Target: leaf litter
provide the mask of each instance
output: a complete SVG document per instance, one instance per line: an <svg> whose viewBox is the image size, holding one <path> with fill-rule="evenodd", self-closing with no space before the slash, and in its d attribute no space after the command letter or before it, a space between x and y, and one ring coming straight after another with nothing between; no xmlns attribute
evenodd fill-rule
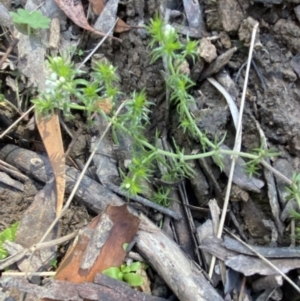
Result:
<svg viewBox="0 0 300 301"><path fill-rule="evenodd" d="M271 4L271 11L279 21L274 23L265 11L261 11L259 16L254 9L249 16L260 21L260 41L253 60L259 62L255 72L251 73L247 90L247 102L243 124L243 148L248 151L260 146L261 136L253 120L259 120L270 148L276 148L292 167L297 170L299 115L297 96L297 63L296 58L297 41L286 29L293 28L296 33L299 25L278 15ZM239 94L231 91L232 85L241 94L245 74L241 67L245 63L251 23L246 12L249 7L240 7L235 0L223 0L219 2L205 1L210 14L191 1L183 1L182 7L172 0L168 9L186 14L186 19L180 20L182 15L169 12L168 21L180 31L194 35L194 31L208 33L218 57L211 62L200 57L196 76L191 69L191 77L196 78L197 87L193 92L197 94L196 107L192 108L194 115L204 116L197 125L207 130L207 134L212 136L227 132L226 145L233 145L234 130L228 114L217 108L224 101L223 96L207 83L206 78L215 77L230 94L239 108ZM123 40L123 44L105 43L100 49L118 69L120 79L120 90L127 95L133 90L145 89L148 96L156 105L151 114L151 124L148 135L154 137L153 129L158 129L164 133L168 124L169 136L176 138L176 144L196 151L200 147L179 130L175 112L170 115L170 120L165 120L165 104L158 99L164 99L164 86L160 71L164 69L162 62L150 63L147 36L135 29L162 8L153 0L146 2L138 0L130 2L109 1L105 6L103 1L91 1L93 10L99 17L100 26L95 30L87 21L85 9L81 2L57 1L58 5L75 24L90 32L106 32L116 20L117 14L121 16L115 28L115 33ZM41 226L34 240L26 242L26 233L31 232L32 225L49 225L62 208L62 197L64 193L64 174L66 183L66 192L71 193L79 176L79 171L72 167L65 167L64 149L70 142L70 138L59 130L59 121L56 114L51 129L39 130L50 135L28 133L30 138L22 148L7 144L0 150L1 158L28 175L31 183L23 185L24 195L34 195L42 200L33 202L31 206L32 196L24 199L27 210L18 232L25 241L20 241L24 248L38 242L45 232L45 228ZM287 215L279 222L280 212L287 203L282 190L278 197L282 207L273 204L280 211L275 213L265 201L270 197L276 203L276 198L267 193L261 173L251 179L244 173L245 162L240 162L240 174L236 174L235 184L248 193L248 208L239 201L231 204L229 209L232 219L226 225L237 231L251 243L265 245L259 251L265 255L267 250L276 254L282 252L283 259L269 259L285 273L297 267L296 259L290 259L282 247L298 241L294 238L290 239L287 229L294 224ZM137 227L134 221L138 218L140 222L135 248L152 267L152 271L158 271L172 292L160 296L165 299L173 292L181 300L188 300L199 293L197 290L184 293L177 291L176 286L196 287L204 281L202 277L192 279L188 273L185 278L192 282L174 281L172 275L184 277L192 262L182 258L176 243L171 240L172 231L167 238L163 231L155 227L141 215L127 218ZM122 239L133 241L136 231L125 231L122 225L114 231L122 236L113 235L111 247L108 233L112 233L113 226L109 223L101 245L91 238L92 246L87 249L88 239L83 235L94 237L91 233L79 235L77 245L70 249L70 254L78 247L83 256L84 250L92 249L93 260L87 252L84 260L79 256L75 261L78 266L62 264L58 270L58 276L65 267L65 275L78 277L83 270L93 270L90 279L91 283L84 286L76 286L77 295L73 295L74 300L80 299L88 290L98 292L107 279L95 274L103 269L92 264L104 255L110 266L117 259L116 266L124 261L125 252L114 256L109 250L121 250ZM221 240L213 247L205 247L217 242L212 238L203 239L200 245L196 237L194 245L224 261L222 276L223 283L233 270L245 276L247 289L244 293L251 297L259 286L261 294L274 287L256 284L264 280L260 275L273 275L275 271L259 258L240 249L230 250L223 246ZM93 170L98 167L96 161L79 185L76 196L79 201L78 208L68 208L74 212L67 225L64 220L61 231L66 232L73 222L83 228L81 220L85 218L85 226L92 217L88 214L75 216L83 207L102 217L114 208L117 212L125 207L124 200L99 183ZM29 36L16 32L20 41L18 45L19 71L27 77L27 89L31 84L41 90L45 89L47 42L43 34ZM108 161L107 166L113 166L113 173L101 174L100 181L119 186L118 169L126 167L126 161L131 158L119 154L130 150L115 150L110 146L97 149ZM204 174L211 170L209 184L212 193L202 196L201 202L217 196L213 191L219 191L217 202L222 205L226 181L230 160L223 171L216 168L212 160L207 160ZM9 280L2 276L1 283L3 287L17 287L24 292L32 292L38 288L20 279ZM52 294L45 288L40 287L38 295L42 298L51 296L61 300L69 297L60 287L60 281L54 280ZM266 225L262 232L257 230L255 216L275 220L277 226L271 231ZM198 223L208 219L208 209L201 207L190 212L189 218ZM65 161L80 170L86 161L84 153L76 153ZM50 160L42 155L24 149L32 145L34 139L40 139ZM200 296L201 300L222 300L226 295L216 292L212 285L204 286L210 292L210 297ZM84 116L78 114L75 119L67 122L69 128L85 127ZM6 185L1 191L21 201L19 191L13 191L3 179L0 185ZM60 34L60 41L77 36L69 28L63 28ZM21 124L13 133L16 137L26 139ZM185 239L190 242L192 236L187 232L184 238L180 236L178 243L184 247ZM228 37L233 45L238 38L245 46L228 47ZM128 214L136 214L136 208L127 207L130 212L121 214L120 221ZM8 227L13 221L4 209L3 214ZM53 172L56 176L56 190L54 183L49 189L49 181ZM154 220L156 216L148 208L142 211ZM275 187L279 183L277 177L266 180ZM52 199L51 209L39 207ZM195 182L180 182L192 189ZM212 280L215 286L219 280L214 272ZM80 63L81 57L76 55L71 59ZM220 79L222 73L228 75L228 81ZM282 289L279 281L274 289L278 292ZM26 273L30 272L25 263L25 267L18 267ZM226 290L226 294L234 295L234 289ZM285 45L279 45L275 38L283 40ZM194 197L188 193L184 196L190 201ZM211 263L207 261L200 263L204 268ZM156 219L157 224L164 224L164 219ZM254 2L246 5L256 8L258 4ZM19 182L15 182L14 190L21 187ZM123 292L130 295L130 291L120 286ZM287 299L293 296L287 292L283 293ZM32 4L28 0L27 6L32 12ZM276 159L272 157L268 164L276 163ZM41 190L37 195L32 185ZM158 288L153 278L153 291ZM48 257L57 255L55 249ZM16 93L11 87L7 86L8 91ZM164 271L160 270L162 264L167 267ZM41 120L37 127L45 126ZM298 252L293 246L288 250ZM8 11L15 10L8 4ZM48 183L42 190L41 183ZM255 282L248 275L255 275ZM67 255L66 263L73 255ZM8 99L12 102L12 98L5 92ZM47 218L47 223L43 224L43 218ZM0 199L3 204L5 208L5 199ZM106 245L108 250L101 254ZM96 241L101 241L101 236L97 237ZM72 280L68 278L70 289ZM61 202L55 204L57 197ZM41 11L47 16L42 6ZM125 239L125 234L132 235ZM204 23L202 13L206 16ZM6 44L2 37L1 43ZM278 229L279 223L283 228ZM14 202L16 209L18 202Z"/></svg>

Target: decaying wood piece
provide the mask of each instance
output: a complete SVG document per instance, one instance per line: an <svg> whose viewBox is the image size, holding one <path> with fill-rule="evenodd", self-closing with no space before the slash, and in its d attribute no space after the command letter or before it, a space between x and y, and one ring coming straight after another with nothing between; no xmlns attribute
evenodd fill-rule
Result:
<svg viewBox="0 0 300 301"><path fill-rule="evenodd" d="M258 292L267 289L271 289L279 287L283 285L283 279L281 275L272 275L264 277L258 279L252 283L252 289L256 292Z"/></svg>
<svg viewBox="0 0 300 301"><path fill-rule="evenodd" d="M15 180L8 175L7 173L3 172L0 171L0 182L13 188L18 189L18 190L23 192L24 190L24 185L17 180Z"/></svg>
<svg viewBox="0 0 300 301"><path fill-rule="evenodd" d="M202 240L201 249L206 251L217 257L219 259L225 262L226 265L234 270L244 274L246 276L250 276L255 274L266 275L273 275L277 273L272 267L265 262L258 258L254 256L244 255L239 254L239 252L233 251L226 248L222 246L222 240L214 237L207 237ZM295 258L276 258L268 260L274 265L281 271L285 274L291 270L296 269L300 267L300 260Z"/></svg>
<svg viewBox="0 0 300 301"><path fill-rule="evenodd" d="M55 192L55 184L53 179L46 183L46 185L36 194L32 203L27 209L23 215L17 230L15 242L21 245L25 248L28 248L39 242L39 241L55 218L55 207L56 201ZM24 272L29 271L40 271L47 268L50 260L55 258L55 247L50 247L41 250L35 254L39 261L34 261L36 264L31 265L29 258L19 261L18 264L19 269ZM47 237L46 242L57 237L57 226Z"/></svg>
<svg viewBox="0 0 300 301"><path fill-rule="evenodd" d="M277 272L273 268L263 261L261 259L243 255L240 255L230 258L225 261L225 265L237 271L242 273L246 276L251 276L255 274L266 275L273 275ZM285 274L292 270L300 268L300 259L275 259L269 260L272 264L278 268L281 272Z"/></svg>
<svg viewBox="0 0 300 301"><path fill-rule="evenodd" d="M206 279L201 272L192 261L188 259L179 247L174 241L170 240L168 236L141 214L141 224L149 226L149 231L138 230L137 247L142 256L151 264L172 290L179 300L186 301L218 301L223 300Z"/></svg>
<svg viewBox="0 0 300 301"><path fill-rule="evenodd" d="M67 300L78 301L89 300L96 301L100 300L111 301L127 300L134 301L164 301L165 299L145 294L130 288L127 284L108 277L104 275L98 274L95 278L95 283L87 283L77 284L69 282L57 280L52 280L51 283L43 287L29 283L25 278L2 277L0 280L0 285L4 288L9 288L13 287L18 289L20 291L36 295L40 298L47 298L53 300Z"/></svg>
<svg viewBox="0 0 300 301"><path fill-rule="evenodd" d="M138 228L139 222L139 218L128 212L126 203L122 206L108 206L106 210L95 218L82 232L79 236L78 241L75 246L69 250L59 267L56 274L55 279L63 280L77 283L88 282L92 282L96 274L101 272L110 267L118 267L125 261L126 252L123 247L123 243L129 243L133 240Z"/></svg>
<svg viewBox="0 0 300 301"><path fill-rule="evenodd" d="M202 31L205 30L205 23L203 19L203 15L202 10L198 1L195 1L183 0L183 3L186 14L190 28L191 27Z"/></svg>
<svg viewBox="0 0 300 301"><path fill-rule="evenodd" d="M45 183L52 177L52 169L49 160L45 157L37 154L31 151L26 150L14 145L6 145L0 152L0 156L4 161L9 162L27 175L41 182ZM84 205L85 205L90 209L97 213L104 211L108 204L119 206L123 205L125 203L119 197L106 188L89 178L84 176L82 181L77 191L76 196L80 198ZM78 171L75 169L70 167L66 167L66 190L69 194L73 188L79 175Z"/></svg>
<svg viewBox="0 0 300 301"><path fill-rule="evenodd" d="M14 145L7 145L0 150L0 158L7 162L11 162L11 164L35 179L44 183L52 177L52 170L49 159L45 156L39 155L31 151L23 149ZM108 205L122 206L125 202L109 189L98 183L86 176L84 176L75 195L79 197L85 206L97 213L104 211L107 206ZM74 168L66 166L66 190L69 194L71 192L80 174L80 172ZM181 219L182 216L168 209L153 203L156 210L161 210L157 207L162 207L163 214L170 215L177 219ZM148 201L148 206L150 202Z"/></svg>
<svg viewBox="0 0 300 301"><path fill-rule="evenodd" d="M172 218L177 221L183 220L182 219L183 214L181 212L177 212L174 208L169 209L153 202L139 195L134 196L134 195L129 196L127 191L112 183L107 182L103 184L106 187L111 191L126 198L128 198L128 197L132 200L145 206L153 209L160 212Z"/></svg>
<svg viewBox="0 0 300 301"><path fill-rule="evenodd" d="M300 247L279 247L281 248L273 247L251 246L253 249L262 255L267 258L299 258L300 251ZM237 252L247 255L254 255L251 251L236 240L225 235L223 244L221 245L228 249Z"/></svg>

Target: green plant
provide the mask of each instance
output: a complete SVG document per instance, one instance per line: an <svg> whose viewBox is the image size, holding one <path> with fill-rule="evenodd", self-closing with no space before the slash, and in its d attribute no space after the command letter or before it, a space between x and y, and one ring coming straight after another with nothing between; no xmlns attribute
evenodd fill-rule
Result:
<svg viewBox="0 0 300 301"><path fill-rule="evenodd" d="M163 176L170 181L176 181L185 177L192 177L194 172L187 161L211 156L221 169L224 155L238 155L250 159L248 165L251 175L255 173L260 162L272 154L261 147L256 149L254 154L232 151L221 147L225 137L219 140L216 135L214 141L210 141L205 133L201 132L189 110L189 106L195 101L189 90L195 84L181 70L182 63L189 59L195 60L197 53L197 42L187 39L185 43L181 42L174 28L169 25L164 25L162 20L156 16L150 21L150 25L146 27L152 38L150 45L152 49L152 62L162 58L166 65L166 84L170 97L170 101L176 108L178 114L179 126L188 134L201 144L203 152L192 155L186 154L173 140L174 152L162 150L157 146L158 132L153 143L150 143L145 134L146 127L149 123L149 112L154 105L147 100L145 91L133 92L130 98L126 101L125 109L116 117L111 120L113 124L113 135L117 143L117 132L130 136L132 140L132 163L129 167L128 173L121 171L122 179L122 188L127 190L129 194L135 195L144 191L143 183L150 182L157 163L163 164L168 172ZM116 74L116 68L106 63L97 63L93 70L90 80L83 79L84 72L76 70L72 64L62 57L48 58L49 77L46 83L47 87L33 102L39 114L51 114L57 109L62 110L65 115L72 118L72 109L83 110L89 119L94 112L105 113L108 118L118 95L122 94L118 87L118 78ZM158 190L158 197L166 203L167 195ZM170 162L165 158L170 157Z"/></svg>
<svg viewBox="0 0 300 301"><path fill-rule="evenodd" d="M250 176L256 175L258 174L259 166L260 162L265 159L267 158L274 157L280 155L278 152L274 151L271 149L267 149L263 141L262 141L260 147L253 150L253 153L255 156L256 157L248 161L246 165L247 169L248 172Z"/></svg>
<svg viewBox="0 0 300 301"><path fill-rule="evenodd" d="M294 199L296 200L299 207L300 209L300 174L294 173L292 178L292 182L290 186L286 188L288 193L287 199L289 200Z"/></svg>
<svg viewBox="0 0 300 301"><path fill-rule="evenodd" d="M102 112L109 113L113 106L115 96L117 95L118 91L113 85L119 81L115 74L115 68L108 64L104 64L100 63L96 65L92 74L92 82L80 78L78 77L84 73L75 69L72 63L68 63L67 60L62 57L48 57L48 67L50 75L46 83L46 88L44 92L40 93L38 97L32 101L36 106L37 112L42 115L46 115L53 114L56 109L62 110L65 116L71 118L73 115L71 111L73 109L85 111L89 119L94 112Z"/></svg>
<svg viewBox="0 0 300 301"><path fill-rule="evenodd" d="M127 248L129 244L130 243L124 243L122 246L123 249L126 253Z"/></svg>
<svg viewBox="0 0 300 301"><path fill-rule="evenodd" d="M16 233L19 223L17 222L13 224L8 228L7 228L1 232L0 233L0 260L1 260L7 257L8 253L3 247L3 243L6 241L14 241Z"/></svg>
<svg viewBox="0 0 300 301"><path fill-rule="evenodd" d="M171 190L170 188L161 187L160 186L156 192L155 192L152 201L162 206L167 207L170 205L173 200L169 197Z"/></svg>
<svg viewBox="0 0 300 301"><path fill-rule="evenodd" d="M42 13L38 11L35 11L31 12L25 9L19 9L18 8L17 13L13 12L10 13L13 22L17 27L22 29L25 28L28 35L32 35L32 29L44 29L49 28L50 20L50 19L42 15Z"/></svg>
<svg viewBox="0 0 300 301"><path fill-rule="evenodd" d="M288 194L286 198L288 200L295 200L298 206L298 211L300 211L300 174L294 173L292 177L292 179L291 183L286 189L288 193ZM291 211L291 217L297 222L299 222L300 220L300 213L299 213L293 209ZM295 231L295 238L299 240L300 238L300 227L298 226L296 226Z"/></svg>
<svg viewBox="0 0 300 301"><path fill-rule="evenodd" d="M143 278L135 272L142 268L142 263L140 262L134 262L129 265L122 264L120 267L111 267L103 271L102 273L114 279L115 279L126 282L132 287L137 286L141 286L143 283Z"/></svg>
<svg viewBox="0 0 300 301"><path fill-rule="evenodd" d="M52 268L57 269L58 265L57 266L58 262L56 258L54 258L50 260L49 264Z"/></svg>
<svg viewBox="0 0 300 301"><path fill-rule="evenodd" d="M71 46L69 50L69 51L72 56L75 55L79 55L77 56L82 57L84 53L82 50L83 49L79 49L75 46Z"/></svg>

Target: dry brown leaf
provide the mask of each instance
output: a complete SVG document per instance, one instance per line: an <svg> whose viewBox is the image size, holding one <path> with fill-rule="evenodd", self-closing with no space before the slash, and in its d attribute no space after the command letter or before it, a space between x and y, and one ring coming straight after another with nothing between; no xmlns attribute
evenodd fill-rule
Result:
<svg viewBox="0 0 300 301"><path fill-rule="evenodd" d="M103 36L106 35L94 29L88 24L84 11L81 0L55 0L56 3L73 22L80 27L97 34Z"/></svg>
<svg viewBox="0 0 300 301"><path fill-rule="evenodd" d="M103 10L105 6L105 4L103 0L90 0L91 5L93 10L96 15L100 15ZM124 20L118 19L117 23L114 29L114 32L119 33L121 33L127 31L131 29L132 28L123 21Z"/></svg>
<svg viewBox="0 0 300 301"><path fill-rule="evenodd" d="M102 0L89 0L91 4L93 10L96 15L99 16L103 10L105 5L105 2Z"/></svg>
<svg viewBox="0 0 300 301"><path fill-rule="evenodd" d="M93 10L96 15L100 15L103 10L105 6L105 4L103 0L90 0L89 3L90 1Z"/></svg>
<svg viewBox="0 0 300 301"><path fill-rule="evenodd" d="M36 121L39 132L50 160L53 171L56 184L56 195L57 199L56 208L56 216L60 213L62 209L65 190L66 179L65 178L65 158L62 139L58 115L54 114L48 117L39 117L36 113Z"/></svg>
<svg viewBox="0 0 300 301"><path fill-rule="evenodd" d="M111 113L113 106L112 102L111 102L110 98L105 98L107 99L102 99L98 101L96 101L96 103L97 107L103 111L104 113L109 114Z"/></svg>
<svg viewBox="0 0 300 301"><path fill-rule="evenodd" d="M127 31L131 29L132 28L123 21L124 20L118 19L117 23L114 29L114 32L119 33L121 33Z"/></svg>
<svg viewBox="0 0 300 301"><path fill-rule="evenodd" d="M56 273L55 279L79 283L86 282L93 282L95 275L110 267L119 267L124 261L126 254L123 248L123 244L131 242L136 234L139 223L139 218L129 213L126 204L119 206L108 206L105 212L98 216L93 220L79 237L77 244L70 250L68 252ZM108 218L111 223L111 227L106 231L101 231L104 227L103 221L107 220ZM83 258L90 258L90 260L86 262L91 266L82 268ZM100 248L98 243L102 240L104 244ZM95 246L91 245L96 241ZM105 241L103 241L103 237L105 237Z"/></svg>

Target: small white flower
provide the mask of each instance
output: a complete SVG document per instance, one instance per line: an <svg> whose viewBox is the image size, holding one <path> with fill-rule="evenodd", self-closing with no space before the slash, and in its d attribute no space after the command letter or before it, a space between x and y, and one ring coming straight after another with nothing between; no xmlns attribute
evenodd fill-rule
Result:
<svg viewBox="0 0 300 301"><path fill-rule="evenodd" d="M57 80L57 74L53 72L52 74L51 72L50 79L50 80L55 81Z"/></svg>
<svg viewBox="0 0 300 301"><path fill-rule="evenodd" d="M168 37L174 34L175 32L175 28L173 27L169 24L168 24L166 25L165 25L164 29L164 33L165 37Z"/></svg>
<svg viewBox="0 0 300 301"><path fill-rule="evenodd" d="M60 84L61 83L65 83L66 81L66 79L65 78L61 76L59 79Z"/></svg>
<svg viewBox="0 0 300 301"><path fill-rule="evenodd" d="M62 58L60 57L54 57L53 60L54 63L58 63L62 61Z"/></svg>

